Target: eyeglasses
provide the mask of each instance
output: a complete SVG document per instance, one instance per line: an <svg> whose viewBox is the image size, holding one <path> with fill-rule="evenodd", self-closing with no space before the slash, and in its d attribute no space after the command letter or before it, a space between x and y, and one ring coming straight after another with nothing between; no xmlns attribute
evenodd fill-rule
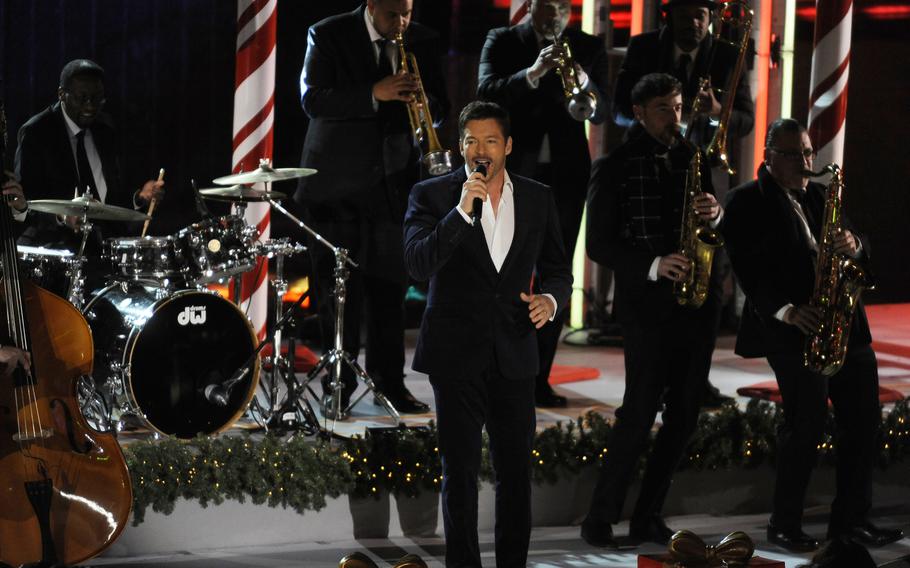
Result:
<svg viewBox="0 0 910 568"><path fill-rule="evenodd" d="M812 149L806 149L799 151L784 151L771 147L767 148L767 149L785 158L793 160L801 160L810 159L814 160L817 156L817 152Z"/></svg>
<svg viewBox="0 0 910 568"><path fill-rule="evenodd" d="M106 98L102 95L88 96L90 95L75 95L69 92L65 92L66 96L70 98L72 102L78 106L83 107L90 103L97 107L103 106L106 102Z"/></svg>

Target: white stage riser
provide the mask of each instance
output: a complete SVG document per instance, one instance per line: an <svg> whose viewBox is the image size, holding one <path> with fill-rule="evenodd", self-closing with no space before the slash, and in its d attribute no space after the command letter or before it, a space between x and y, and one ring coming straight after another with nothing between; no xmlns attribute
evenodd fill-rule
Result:
<svg viewBox="0 0 910 568"><path fill-rule="evenodd" d="M329 499L324 509L299 515L292 510L231 501L203 508L195 501L179 500L170 516L147 510L145 521L137 527L128 526L117 542L105 553L105 557L129 557L234 547L406 536L425 536L442 533L442 521L438 495L427 493L415 499L401 498L384 494L378 500L341 498ZM766 512L770 510L774 473L769 467L751 470L702 472L688 471L677 474L664 509L665 516L702 514L723 515L740 515ZM590 470L574 478L567 478L552 485L535 485L533 493L533 517L535 526L565 526L579 523L586 514L597 472ZM874 505L879 507L910 502L910 484L906 483L910 467L901 464L875 474ZM834 470L828 466L815 471L806 507L830 505L834 492ZM492 485L484 483L479 498L479 531L488 531L493 529L494 494ZM624 515L630 515L638 489L637 483L630 490Z"/></svg>

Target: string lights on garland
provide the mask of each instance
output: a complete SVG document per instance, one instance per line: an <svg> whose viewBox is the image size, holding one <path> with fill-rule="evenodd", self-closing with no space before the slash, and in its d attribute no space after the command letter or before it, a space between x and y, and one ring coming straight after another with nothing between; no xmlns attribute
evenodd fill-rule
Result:
<svg viewBox="0 0 910 568"><path fill-rule="evenodd" d="M177 499L198 500L203 507L229 499L292 508L299 513L324 507L327 499L347 494L359 498L378 497L384 492L413 498L424 491L440 492L442 478L435 426L431 423L427 428L402 428L374 432L365 437L346 440L335 446L294 436L287 439L270 434L255 438L248 435L195 439L188 442L171 439L136 442L124 448L134 492L134 525L142 522L148 508L166 514L172 513ZM752 400L743 412L731 403L716 411L701 414L681 469L716 470L775 465L776 430L782 419L781 409L773 404ZM613 425L601 415L591 411L574 421L557 424L538 432L531 458L533 479L537 483L550 483L600 465L606 456ZM879 465L885 468L910 457L910 404L903 400L881 419ZM834 417L829 414L825 435L818 448L821 463L833 465L836 457ZM492 482L493 472L485 436L480 478Z"/></svg>

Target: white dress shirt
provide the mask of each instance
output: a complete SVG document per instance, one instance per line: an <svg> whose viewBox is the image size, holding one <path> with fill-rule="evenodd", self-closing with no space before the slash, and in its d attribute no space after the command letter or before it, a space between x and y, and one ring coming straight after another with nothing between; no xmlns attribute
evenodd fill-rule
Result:
<svg viewBox="0 0 910 568"><path fill-rule="evenodd" d="M92 172L98 194L94 197L104 203L107 193L107 188L100 157L98 153L90 130L86 130L84 141L86 153ZM63 109L61 110L67 126L73 157L78 170L77 145L76 135L83 130L73 122ZM78 194L73 197L84 194L86 188L78 187Z"/></svg>
<svg viewBox="0 0 910 568"><path fill-rule="evenodd" d="M496 270L500 271L511 247L515 230L515 219L514 188L508 172L504 170L504 181L497 212L493 210L491 199L483 201L482 212L480 221L489 253ZM455 207L465 221L473 225L473 219L461 207L460 203ZM553 322L557 304L554 297L550 294L542 294L550 299L554 307L554 312L549 319ZM471 172L466 163L465 172L470 178Z"/></svg>

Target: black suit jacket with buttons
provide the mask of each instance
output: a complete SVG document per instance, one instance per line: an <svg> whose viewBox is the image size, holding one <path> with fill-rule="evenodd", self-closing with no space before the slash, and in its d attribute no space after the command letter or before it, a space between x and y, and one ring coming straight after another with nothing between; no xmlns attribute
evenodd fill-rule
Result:
<svg viewBox="0 0 910 568"><path fill-rule="evenodd" d="M814 290L816 257L803 233L799 219L789 198L763 165L759 168L757 180L737 187L728 194L724 217L721 226L729 256L736 276L746 295L736 346L736 353L745 357L760 357L775 349L801 347L806 338L796 327L777 320L773 315L786 304L808 304ZM803 204L814 236L818 241L824 212L826 186L810 181ZM861 300L855 311L848 344L868 344L872 340ZM862 253L859 262L868 266L869 242L854 232L862 243ZM849 222L845 220L845 227L850 228Z"/></svg>
<svg viewBox="0 0 910 568"><path fill-rule="evenodd" d="M372 87L380 78L374 48L364 21L365 6L351 12L330 17L309 28L307 50L301 78L301 103L310 120L303 148L301 166L317 169L318 174L300 180L295 200L304 203L324 203L345 199L376 186L384 179L401 219L409 190L419 177L418 161L419 153L415 147L405 104L397 101L386 103L379 109L373 109ZM404 35L406 49L415 55L434 121L441 122L449 109L442 77L437 35L428 28L412 21Z"/></svg>
<svg viewBox="0 0 910 568"><path fill-rule="evenodd" d="M554 295L559 310L565 309L571 293L572 276L562 243L555 203L549 188L532 180L512 174L515 212L515 229L512 244L500 271L495 270L481 226L470 226L456 209L466 175L462 167L449 175L421 182L412 189L404 225L406 266L411 276L420 281L429 280L429 290L413 364L415 370L440 378L475 376L482 372L494 358L501 374L508 378L532 380L538 371L537 335L529 317L528 305L520 299L520 292L530 293L532 275L539 279L541 292Z"/></svg>

